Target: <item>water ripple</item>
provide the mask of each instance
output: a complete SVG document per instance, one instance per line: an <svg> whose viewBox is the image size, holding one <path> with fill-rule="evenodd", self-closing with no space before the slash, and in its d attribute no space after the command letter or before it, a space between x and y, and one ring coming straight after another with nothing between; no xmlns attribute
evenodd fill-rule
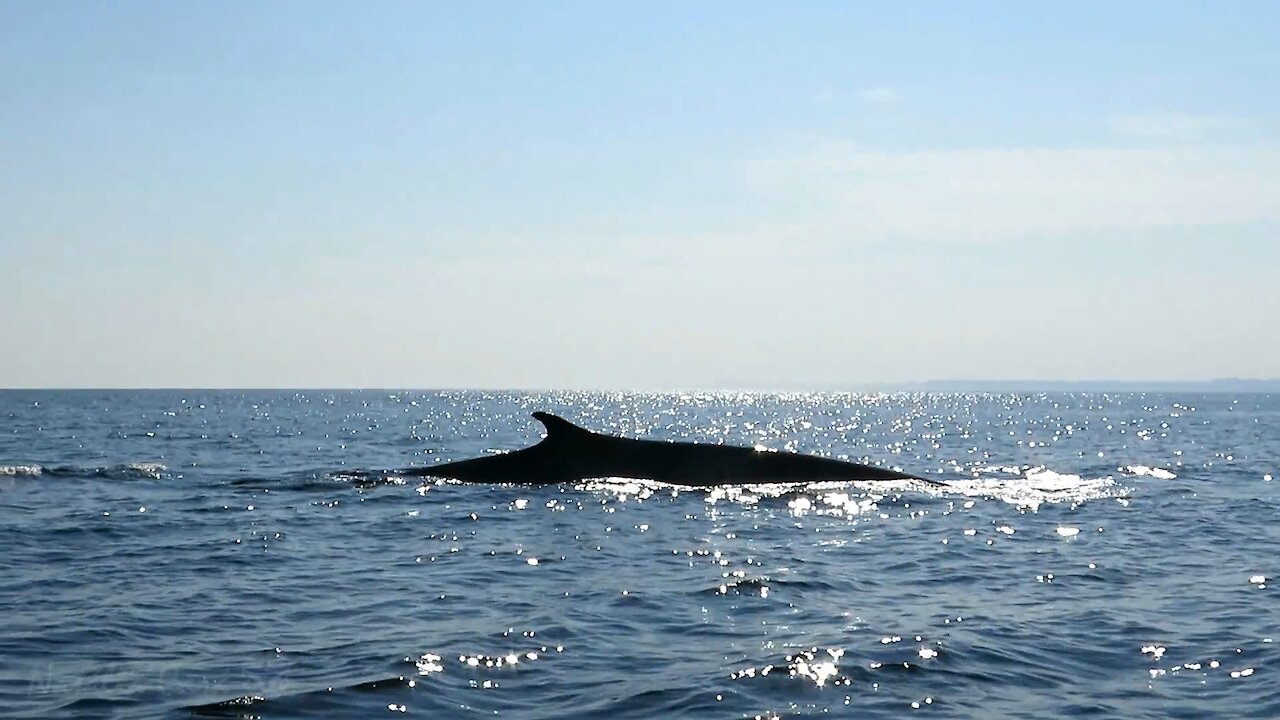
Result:
<svg viewBox="0 0 1280 720"><path fill-rule="evenodd" d="M17 716L172 717L455 716L576 717L899 717L911 711L956 716L1209 716L1226 708L1260 718L1280 714L1274 617L1277 530L1280 400L1270 396L1119 394L873 394L167 391L132 393L0 393L11 431L0 438L0 613L0 706ZM471 485L406 477L384 470L528 446L539 438L531 410L554 411L594 429L630 436L754 445L898 466L947 483L833 483L694 488L604 477L570 486Z"/></svg>

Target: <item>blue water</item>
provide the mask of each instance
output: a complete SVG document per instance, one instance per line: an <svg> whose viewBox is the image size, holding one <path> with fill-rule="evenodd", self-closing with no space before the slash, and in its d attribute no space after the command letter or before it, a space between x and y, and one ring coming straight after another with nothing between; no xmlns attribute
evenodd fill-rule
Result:
<svg viewBox="0 0 1280 720"><path fill-rule="evenodd" d="M0 401L0 711L18 717L354 717L381 716L561 718L727 717L1128 717L1280 716L1279 575L1280 397L1257 395L1063 394L820 395L426 392L10 391ZM592 429L629 436L766 446L888 464L948 481L949 489L914 483L691 489L607 479L570 486L470 486L398 477L394 469L522 447L539 439L531 410L546 409Z"/></svg>

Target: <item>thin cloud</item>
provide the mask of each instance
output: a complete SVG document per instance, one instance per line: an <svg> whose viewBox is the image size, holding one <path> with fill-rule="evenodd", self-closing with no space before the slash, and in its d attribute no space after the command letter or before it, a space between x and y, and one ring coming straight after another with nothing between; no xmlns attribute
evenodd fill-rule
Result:
<svg viewBox="0 0 1280 720"><path fill-rule="evenodd" d="M878 87L863 90L857 93L858 97L863 101L870 104L881 105L895 104L903 101L904 99L902 95L890 88L884 87Z"/></svg>
<svg viewBox="0 0 1280 720"><path fill-rule="evenodd" d="M1114 116L1108 120L1110 125L1116 132L1143 137L1162 139L1197 139L1213 133L1244 129L1251 125L1247 119L1228 116L1181 114L1174 113L1159 113L1155 114L1130 114Z"/></svg>
<svg viewBox="0 0 1280 720"><path fill-rule="evenodd" d="M1280 147L1104 148L943 149L911 152L872 150L846 140L818 140L751 167L750 181L763 193L802 195L810 200L807 223L848 240L896 237L989 242L1108 229L1114 230L1280 221Z"/></svg>

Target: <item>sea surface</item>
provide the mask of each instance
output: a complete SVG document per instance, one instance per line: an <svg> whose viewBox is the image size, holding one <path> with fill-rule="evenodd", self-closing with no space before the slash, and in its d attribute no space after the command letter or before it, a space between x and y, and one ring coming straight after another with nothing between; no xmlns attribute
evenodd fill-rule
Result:
<svg viewBox="0 0 1280 720"><path fill-rule="evenodd" d="M1075 393L815 394L195 390L191 391L0 391L0 715L11 717L212 718L378 717L519 718L1280 717L1280 395ZM944 481L693 488L606 478L563 486L471 485L403 477L396 470L528 446L541 438L533 410L547 410L591 429L625 436L761 446L889 465Z"/></svg>

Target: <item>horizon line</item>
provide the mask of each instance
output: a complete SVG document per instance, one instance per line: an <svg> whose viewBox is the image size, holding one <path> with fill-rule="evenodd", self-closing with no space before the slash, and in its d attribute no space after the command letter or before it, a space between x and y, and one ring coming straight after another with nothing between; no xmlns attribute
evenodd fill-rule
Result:
<svg viewBox="0 0 1280 720"><path fill-rule="evenodd" d="M604 392L665 393L714 392L804 393L895 392L940 390L951 391L997 387L1008 390L1064 389L1121 390L1127 387L1141 388L1240 385L1276 385L1280 390L1280 377L1217 377L1196 379L1157 379L1145 380L1106 378L1070 380L1064 379L934 379L918 381L877 381L853 384L837 383L712 383L704 385L653 387L587 386L539 387L464 385L419 386L403 385L334 385L330 386L250 385L133 386L93 385L8 386L0 387L0 392L69 391L87 392L100 391L322 391L509 392Z"/></svg>

